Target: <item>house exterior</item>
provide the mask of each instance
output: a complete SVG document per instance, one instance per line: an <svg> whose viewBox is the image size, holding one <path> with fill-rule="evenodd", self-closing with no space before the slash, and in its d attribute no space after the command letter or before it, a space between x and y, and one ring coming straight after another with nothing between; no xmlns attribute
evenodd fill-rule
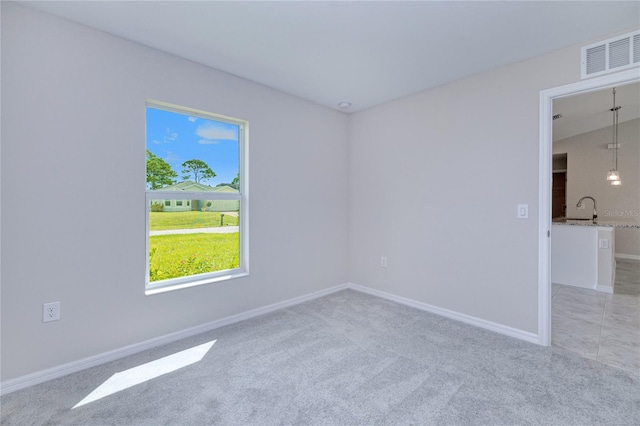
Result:
<svg viewBox="0 0 640 426"><path fill-rule="evenodd" d="M175 199L151 199L150 206L154 204L159 204L163 206L162 211L167 212L198 211L223 212L235 212L239 211L239 200L207 200ZM239 191L227 185L213 187L211 186L187 180L176 184L161 188L162 191L180 191L217 192L236 193Z"/></svg>

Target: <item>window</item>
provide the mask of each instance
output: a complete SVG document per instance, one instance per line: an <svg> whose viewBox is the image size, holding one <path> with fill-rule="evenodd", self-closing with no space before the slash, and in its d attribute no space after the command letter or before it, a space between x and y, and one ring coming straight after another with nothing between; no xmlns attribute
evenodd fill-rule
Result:
<svg viewBox="0 0 640 426"><path fill-rule="evenodd" d="M189 108L180 107L155 101L146 101L146 226L147 254L146 293L150 294L248 275L247 177L246 156L248 122Z"/></svg>

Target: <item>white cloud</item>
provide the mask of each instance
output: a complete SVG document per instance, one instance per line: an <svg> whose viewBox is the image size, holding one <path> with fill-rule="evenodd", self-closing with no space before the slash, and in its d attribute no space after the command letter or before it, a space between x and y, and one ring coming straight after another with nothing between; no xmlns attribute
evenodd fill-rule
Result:
<svg viewBox="0 0 640 426"><path fill-rule="evenodd" d="M171 163L180 163L183 161L181 157L170 151L166 151L167 153L164 159L166 162Z"/></svg>
<svg viewBox="0 0 640 426"><path fill-rule="evenodd" d="M205 145L210 144L217 144L221 141L218 139L201 139L197 141L199 142L197 143Z"/></svg>
<svg viewBox="0 0 640 426"><path fill-rule="evenodd" d="M177 139L179 135L177 132L173 131L169 128L166 128L164 135L163 135L161 140L155 139L151 141L155 144L167 144L177 140Z"/></svg>
<svg viewBox="0 0 640 426"><path fill-rule="evenodd" d="M197 119L197 117L189 116L188 119L191 122L195 122Z"/></svg>
<svg viewBox="0 0 640 426"><path fill-rule="evenodd" d="M216 143L222 140L229 140L236 141L238 138L237 133L234 129L225 127L225 126L212 122L208 122L199 126L196 130L196 134L202 138L198 143L205 144L209 144Z"/></svg>
<svg viewBox="0 0 640 426"><path fill-rule="evenodd" d="M168 127L165 131L164 141L165 143L169 142L174 141L177 139L178 135L178 133L173 131L169 128Z"/></svg>

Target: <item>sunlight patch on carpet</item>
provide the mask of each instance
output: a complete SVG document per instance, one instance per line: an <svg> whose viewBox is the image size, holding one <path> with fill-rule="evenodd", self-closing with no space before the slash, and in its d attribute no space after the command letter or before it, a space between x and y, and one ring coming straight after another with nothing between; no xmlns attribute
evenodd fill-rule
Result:
<svg viewBox="0 0 640 426"><path fill-rule="evenodd" d="M214 340L176 353L115 374L108 379L81 401L73 407L73 409L92 402L169 373L196 363L204 357L217 340Z"/></svg>

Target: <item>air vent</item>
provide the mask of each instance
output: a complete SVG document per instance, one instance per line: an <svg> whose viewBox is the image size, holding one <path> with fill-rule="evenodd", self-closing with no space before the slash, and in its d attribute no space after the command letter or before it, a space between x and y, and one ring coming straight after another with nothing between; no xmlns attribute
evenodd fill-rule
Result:
<svg viewBox="0 0 640 426"><path fill-rule="evenodd" d="M589 75L605 70L606 70L606 45L599 45L586 50L586 73Z"/></svg>
<svg viewBox="0 0 640 426"><path fill-rule="evenodd" d="M621 67L630 64L630 50L631 38L630 37L612 42L609 45L609 69Z"/></svg>
<svg viewBox="0 0 640 426"><path fill-rule="evenodd" d="M607 73L626 69L640 65L640 31L636 31L631 33L613 38L586 46L582 48L582 66L581 68L582 78L591 77Z"/></svg>

